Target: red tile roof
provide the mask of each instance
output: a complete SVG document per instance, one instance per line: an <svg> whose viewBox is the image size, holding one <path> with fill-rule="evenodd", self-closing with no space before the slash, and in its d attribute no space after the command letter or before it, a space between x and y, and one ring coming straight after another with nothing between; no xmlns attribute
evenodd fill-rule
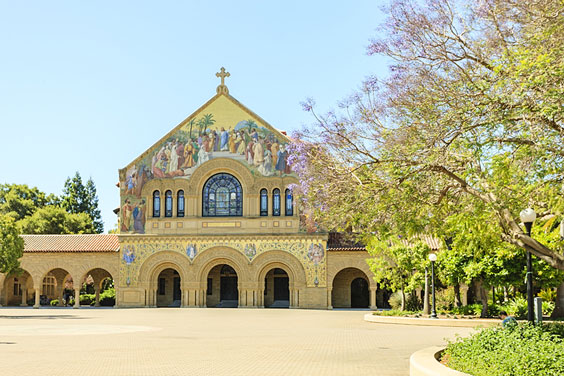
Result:
<svg viewBox="0 0 564 376"><path fill-rule="evenodd" d="M119 243L118 236L113 234L82 234L80 235L21 235L25 243L24 252L117 252L119 249Z"/></svg>

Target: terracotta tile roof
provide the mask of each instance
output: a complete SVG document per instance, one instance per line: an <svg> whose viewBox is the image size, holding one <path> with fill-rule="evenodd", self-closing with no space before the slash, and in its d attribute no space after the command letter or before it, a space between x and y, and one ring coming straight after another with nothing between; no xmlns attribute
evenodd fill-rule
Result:
<svg viewBox="0 0 564 376"><path fill-rule="evenodd" d="M365 245L354 240L353 234L349 234L330 232L327 247L327 251L366 251ZM432 250L436 251L441 248L441 240L430 235L421 234L415 237L428 245ZM403 245L409 246L413 244L413 240L402 240Z"/></svg>
<svg viewBox="0 0 564 376"><path fill-rule="evenodd" d="M21 235L25 242L24 252L117 252L119 249L119 243L118 236L113 234L82 234L80 235Z"/></svg>

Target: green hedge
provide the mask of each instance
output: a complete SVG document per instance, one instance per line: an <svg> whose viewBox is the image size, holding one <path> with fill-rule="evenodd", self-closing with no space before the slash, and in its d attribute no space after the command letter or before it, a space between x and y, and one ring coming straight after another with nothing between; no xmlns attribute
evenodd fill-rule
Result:
<svg viewBox="0 0 564 376"><path fill-rule="evenodd" d="M459 338L454 342L449 343L442 357L450 368L476 376L559 376L564 375L564 325L560 324L539 325L522 324L504 328L500 327L483 329L466 338Z"/></svg>

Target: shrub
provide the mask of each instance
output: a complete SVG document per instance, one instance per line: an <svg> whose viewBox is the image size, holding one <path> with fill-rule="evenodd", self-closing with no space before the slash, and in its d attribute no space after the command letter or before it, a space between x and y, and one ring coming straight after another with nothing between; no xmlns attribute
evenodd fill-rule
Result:
<svg viewBox="0 0 564 376"><path fill-rule="evenodd" d="M95 295L93 294L81 294L80 297L80 304L83 305L93 305L95 302Z"/></svg>
<svg viewBox="0 0 564 376"><path fill-rule="evenodd" d="M413 293L406 296L406 310L409 311L417 311L421 309L422 307L422 303L420 299L418 298L416 294Z"/></svg>
<svg viewBox="0 0 564 376"><path fill-rule="evenodd" d="M445 311L449 311L453 309L454 305L455 298L454 289L452 288L447 288L437 291L436 292L435 297L437 310Z"/></svg>
<svg viewBox="0 0 564 376"><path fill-rule="evenodd" d="M554 302L556 299L557 294L555 289L542 289L538 295L540 297L545 301L550 302Z"/></svg>
<svg viewBox="0 0 564 376"><path fill-rule="evenodd" d="M527 314L527 300L521 297L517 297L514 299L510 300L501 306L501 309L506 311L509 315L514 316L518 318L525 318Z"/></svg>
<svg viewBox="0 0 564 376"><path fill-rule="evenodd" d="M564 375L564 343L562 337L564 326L555 327L554 324L537 326L522 324L511 328L503 328L499 327L483 329L466 338L459 338L454 342L450 342L444 352L444 357L448 366L459 371L468 373L474 376L511 376Z"/></svg>
<svg viewBox="0 0 564 376"><path fill-rule="evenodd" d="M422 312L416 311L411 311L389 310L386 310L382 311L377 311L373 313L374 315L383 316L420 316Z"/></svg>
<svg viewBox="0 0 564 376"><path fill-rule="evenodd" d="M471 315L474 316L480 316L482 308L481 304L472 304L468 305L459 307L455 307L450 311L454 314L469 316Z"/></svg>
<svg viewBox="0 0 564 376"><path fill-rule="evenodd" d="M388 301L392 310L400 310L401 308L401 299L402 301L401 292L399 291L395 291L397 292L392 293Z"/></svg>
<svg viewBox="0 0 564 376"><path fill-rule="evenodd" d="M58 299L54 299L52 300L51 300L49 304L51 305L49 306L57 306L59 304L59 300Z"/></svg>
<svg viewBox="0 0 564 376"><path fill-rule="evenodd" d="M547 301L543 300L542 303L542 311L544 316L550 316L554 310L555 306L555 303L552 301Z"/></svg>
<svg viewBox="0 0 564 376"><path fill-rule="evenodd" d="M115 305L115 290L113 287L107 289L100 294L100 305L103 306L111 306Z"/></svg>

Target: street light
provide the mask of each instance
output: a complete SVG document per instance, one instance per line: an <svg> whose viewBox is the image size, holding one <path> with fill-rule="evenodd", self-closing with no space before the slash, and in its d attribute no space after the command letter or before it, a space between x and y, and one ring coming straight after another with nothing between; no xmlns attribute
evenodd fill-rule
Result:
<svg viewBox="0 0 564 376"><path fill-rule="evenodd" d="M533 300L532 262L531 253L527 249L527 272L526 276L527 298L527 305L528 311L527 318L530 323L534 323ZM528 208L521 211L520 216L521 221L524 223L526 230L528 236L531 237L531 231L532 225L536 218L536 213L532 208Z"/></svg>
<svg viewBox="0 0 564 376"><path fill-rule="evenodd" d="M432 289L432 312L430 317L436 319L437 319L436 307L435 302L435 285L434 268L434 264L437 259L437 255L435 253L431 253L427 256L431 262L431 269Z"/></svg>

